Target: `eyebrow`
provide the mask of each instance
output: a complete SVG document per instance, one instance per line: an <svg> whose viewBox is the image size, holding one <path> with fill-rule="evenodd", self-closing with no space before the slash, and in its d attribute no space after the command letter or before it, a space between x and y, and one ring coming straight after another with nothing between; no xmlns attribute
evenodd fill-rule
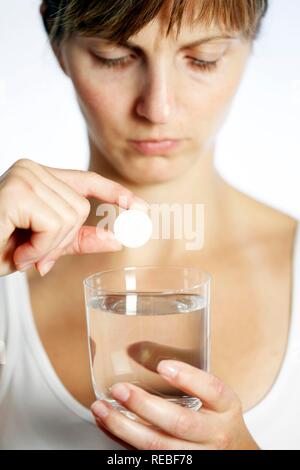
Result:
<svg viewBox="0 0 300 470"><path fill-rule="evenodd" d="M228 35L215 35L217 36L212 36L204 38L202 38L191 43L181 46L181 49L190 48L196 47L202 44L210 42L217 39L234 39L240 36L236 35L234 36ZM120 46L122 46L135 51L141 50L141 48L136 44L129 40L128 40L121 43Z"/></svg>

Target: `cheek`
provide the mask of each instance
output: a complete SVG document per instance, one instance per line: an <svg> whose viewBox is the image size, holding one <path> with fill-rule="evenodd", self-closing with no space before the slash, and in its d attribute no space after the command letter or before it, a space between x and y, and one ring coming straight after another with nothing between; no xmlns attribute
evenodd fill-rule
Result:
<svg viewBox="0 0 300 470"><path fill-rule="evenodd" d="M240 75L223 73L217 76L217 74L205 83L197 83L189 100L191 112L198 134L201 133L201 136L204 137L217 131L224 121L229 111L233 99L236 93L240 79Z"/></svg>
<svg viewBox="0 0 300 470"><path fill-rule="evenodd" d="M212 127L222 123L228 112L231 104L240 84L245 69L245 65L248 57L248 47L244 47L237 53L228 56L220 67L218 71L210 75L209 74L199 81L194 83L190 93L189 102L194 115L199 120L199 118L205 127Z"/></svg>
<svg viewBox="0 0 300 470"><path fill-rule="evenodd" d="M211 139L216 133L225 117L229 102L232 94L230 89L222 85L216 83L209 86L201 84L197 84L192 94L191 92L188 100L186 120L189 128L193 130L193 134L198 142L202 142L210 141Z"/></svg>
<svg viewBox="0 0 300 470"><path fill-rule="evenodd" d="M91 124L97 125L97 123L115 123L121 120L123 116L127 115L130 107L130 97L129 93L124 91L124 88L120 82L104 80L99 80L99 76L92 77L92 74L87 74L86 77L77 76L73 81L80 106L88 122Z"/></svg>

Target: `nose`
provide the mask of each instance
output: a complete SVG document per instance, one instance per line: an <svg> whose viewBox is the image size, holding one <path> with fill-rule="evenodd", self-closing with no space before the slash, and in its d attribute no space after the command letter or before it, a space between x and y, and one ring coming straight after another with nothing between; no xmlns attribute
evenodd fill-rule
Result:
<svg viewBox="0 0 300 470"><path fill-rule="evenodd" d="M167 67L161 63L146 70L143 83L142 81L142 90L137 102L136 109L138 116L145 118L155 124L164 124L168 122L172 110L171 93L168 76L169 76Z"/></svg>

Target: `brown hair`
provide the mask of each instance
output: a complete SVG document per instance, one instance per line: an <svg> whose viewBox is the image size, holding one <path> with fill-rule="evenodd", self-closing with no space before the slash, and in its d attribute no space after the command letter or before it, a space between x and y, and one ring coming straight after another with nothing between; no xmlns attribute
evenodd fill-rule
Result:
<svg viewBox="0 0 300 470"><path fill-rule="evenodd" d="M170 19L167 31L167 35L175 24L178 28L177 33L179 32L183 16L188 6L192 6L192 12L196 6L199 13L195 20L209 26L214 22L229 31L240 32L248 39L255 39L259 32L262 19L265 15L268 7L268 0L43 0L42 9L44 24L51 40L58 43L76 33L88 36L99 36L115 43L123 43L135 34L156 17L163 7L170 4Z"/></svg>

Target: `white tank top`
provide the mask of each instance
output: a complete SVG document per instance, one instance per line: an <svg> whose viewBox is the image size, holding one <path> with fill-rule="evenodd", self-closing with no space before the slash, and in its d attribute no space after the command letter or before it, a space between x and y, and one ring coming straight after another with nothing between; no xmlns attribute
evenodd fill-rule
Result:
<svg viewBox="0 0 300 470"><path fill-rule="evenodd" d="M112 440L95 425L91 412L74 398L62 384L51 363L39 337L32 314L26 274L18 272L0 279L0 342L6 346L5 357L0 345L0 449L106 449L110 450L125 449L122 445ZM300 449L300 271L300 231L298 226L295 239L293 265L293 291L290 327L287 347L280 371L271 389L259 403L244 414L246 425L261 449L287 450Z"/></svg>

